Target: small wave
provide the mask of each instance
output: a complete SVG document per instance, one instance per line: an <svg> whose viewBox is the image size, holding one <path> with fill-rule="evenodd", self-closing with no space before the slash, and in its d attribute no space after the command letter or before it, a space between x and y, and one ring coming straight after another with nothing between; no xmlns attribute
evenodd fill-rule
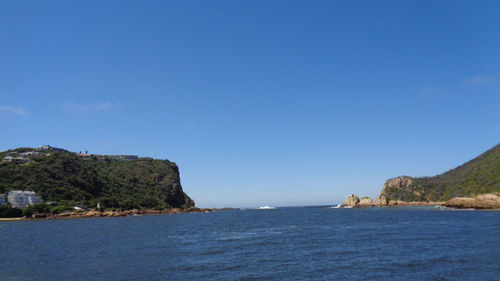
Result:
<svg viewBox="0 0 500 281"><path fill-rule="evenodd" d="M437 207L441 210L459 211L475 211L478 209L470 208L457 208L451 207L439 206L435 206Z"/></svg>
<svg viewBox="0 0 500 281"><path fill-rule="evenodd" d="M327 207L330 209L336 209L341 207L341 204L339 204L336 206Z"/></svg>

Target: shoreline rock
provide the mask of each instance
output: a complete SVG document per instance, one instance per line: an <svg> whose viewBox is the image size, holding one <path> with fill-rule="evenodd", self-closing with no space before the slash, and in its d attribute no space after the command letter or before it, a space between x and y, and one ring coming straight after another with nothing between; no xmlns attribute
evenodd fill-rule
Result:
<svg viewBox="0 0 500 281"><path fill-rule="evenodd" d="M436 201L417 201L407 202L399 200L388 200L388 202L383 204L378 203L380 204L375 203L374 206L379 207L393 207L402 206L400 207L407 206L441 206L446 202Z"/></svg>
<svg viewBox="0 0 500 281"><path fill-rule="evenodd" d="M366 196L362 198L361 198L358 205L360 207L371 207L375 204L373 204L373 200L370 197Z"/></svg>
<svg viewBox="0 0 500 281"><path fill-rule="evenodd" d="M456 197L449 200L443 204L445 207L458 208L463 208L486 209L500 209L500 196L491 193L489 194L484 194L478 195L474 197Z"/></svg>
<svg viewBox="0 0 500 281"><path fill-rule="evenodd" d="M347 197L341 205L340 207L354 207L358 205L360 201L359 197L355 194L351 194L351 195Z"/></svg>
<svg viewBox="0 0 500 281"><path fill-rule="evenodd" d="M423 201L406 202L399 200L379 200L379 198L374 202L370 197L366 196L360 199L356 194L350 194L339 207L344 208L358 208L381 207L385 207L408 206L440 206L446 203L445 202Z"/></svg>
<svg viewBox="0 0 500 281"><path fill-rule="evenodd" d="M380 201L380 195L374 203L370 197L359 198L356 194L349 195L340 206L342 208L358 208L381 207L393 207L416 206L443 206L451 208L464 209L500 209L500 196L497 194L490 193L488 194L481 194L474 197L455 197L445 202L441 201L415 201L409 202L398 200L388 200L384 198Z"/></svg>
<svg viewBox="0 0 500 281"><path fill-rule="evenodd" d="M89 218L118 217L144 215L176 214L183 213L199 213L214 212L220 210L215 208L202 208L192 207L185 209L177 208L161 210L137 210L137 209L122 211L101 211L93 210L80 212L76 211L71 211L65 212L58 214L46 214L42 213L34 214L31 218L25 217L1 219L4 220L20 220L59 219L68 219Z"/></svg>
<svg viewBox="0 0 500 281"><path fill-rule="evenodd" d="M350 194L352 195L348 196L340 206L342 208L349 208L356 207L354 208L367 207L373 207L374 205L373 201L370 197L366 196L360 199L356 194Z"/></svg>

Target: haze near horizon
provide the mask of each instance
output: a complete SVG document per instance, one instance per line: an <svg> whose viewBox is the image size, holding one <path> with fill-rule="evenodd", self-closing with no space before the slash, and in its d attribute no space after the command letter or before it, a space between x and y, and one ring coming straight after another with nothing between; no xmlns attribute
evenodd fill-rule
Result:
<svg viewBox="0 0 500 281"><path fill-rule="evenodd" d="M495 1L357 1L308 2L304 1L86 1L13 1L0 3L0 53L0 150L26 146L31 147L48 144L70 150L101 154L133 154L171 160L179 165L183 189L201 207L240 207L336 204L352 193L377 197L386 179L400 175L431 176L447 171L477 156L500 142L500 36L500 4Z"/></svg>

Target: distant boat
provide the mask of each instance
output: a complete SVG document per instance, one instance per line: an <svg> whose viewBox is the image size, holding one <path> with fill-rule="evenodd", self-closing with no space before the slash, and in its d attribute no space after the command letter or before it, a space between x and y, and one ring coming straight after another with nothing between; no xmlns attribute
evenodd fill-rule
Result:
<svg viewBox="0 0 500 281"><path fill-rule="evenodd" d="M262 210L277 209L275 207L271 207L266 205L267 206L259 207L260 210Z"/></svg>

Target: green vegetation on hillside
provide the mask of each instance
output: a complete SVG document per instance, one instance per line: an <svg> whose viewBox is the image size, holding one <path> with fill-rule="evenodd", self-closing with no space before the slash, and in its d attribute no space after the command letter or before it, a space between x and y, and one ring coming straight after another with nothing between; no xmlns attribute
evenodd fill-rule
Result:
<svg viewBox="0 0 500 281"><path fill-rule="evenodd" d="M23 209L13 207L9 205L0 205L0 218L9 218L26 216L27 217L32 217L33 214L58 214L68 210L72 210L72 208L68 206L52 206L45 203L40 203L35 205L27 207Z"/></svg>
<svg viewBox="0 0 500 281"><path fill-rule="evenodd" d="M65 211L72 210L72 208L68 206L52 206L45 203L40 203L35 205L27 207L22 210L24 216L29 217L30 217L34 214L58 214Z"/></svg>
<svg viewBox="0 0 500 281"><path fill-rule="evenodd" d="M403 189L395 188L391 188L389 189L388 190L389 198L392 200L398 200L406 202L413 202L430 201L424 196L420 196L410 191Z"/></svg>
<svg viewBox="0 0 500 281"><path fill-rule="evenodd" d="M158 160L146 158L130 161L111 160L99 161L94 157L89 160L82 160L78 155L68 152L58 152L50 151L48 155L41 155L33 157L29 163L0 163L0 193L6 193L11 190L27 190L34 191L46 201L55 201L62 205L69 206L79 204L95 207L99 201L102 208L111 209L162 209L176 207L188 207L195 204L183 191L180 182L178 168L176 164L167 160ZM22 152L15 150L0 153L2 158L9 152ZM26 147L18 150L26 151Z"/></svg>
<svg viewBox="0 0 500 281"><path fill-rule="evenodd" d="M18 208L14 208L8 205L0 205L0 218L10 218L21 217L23 214L23 210Z"/></svg>
<svg viewBox="0 0 500 281"><path fill-rule="evenodd" d="M455 197L472 197L476 195L487 193L500 193L500 144L499 144L476 158L458 167L440 175L432 177L412 178L414 185L405 189L391 188L383 191L388 199L392 200L413 201L445 201ZM415 190L419 190L419 194L412 193Z"/></svg>

